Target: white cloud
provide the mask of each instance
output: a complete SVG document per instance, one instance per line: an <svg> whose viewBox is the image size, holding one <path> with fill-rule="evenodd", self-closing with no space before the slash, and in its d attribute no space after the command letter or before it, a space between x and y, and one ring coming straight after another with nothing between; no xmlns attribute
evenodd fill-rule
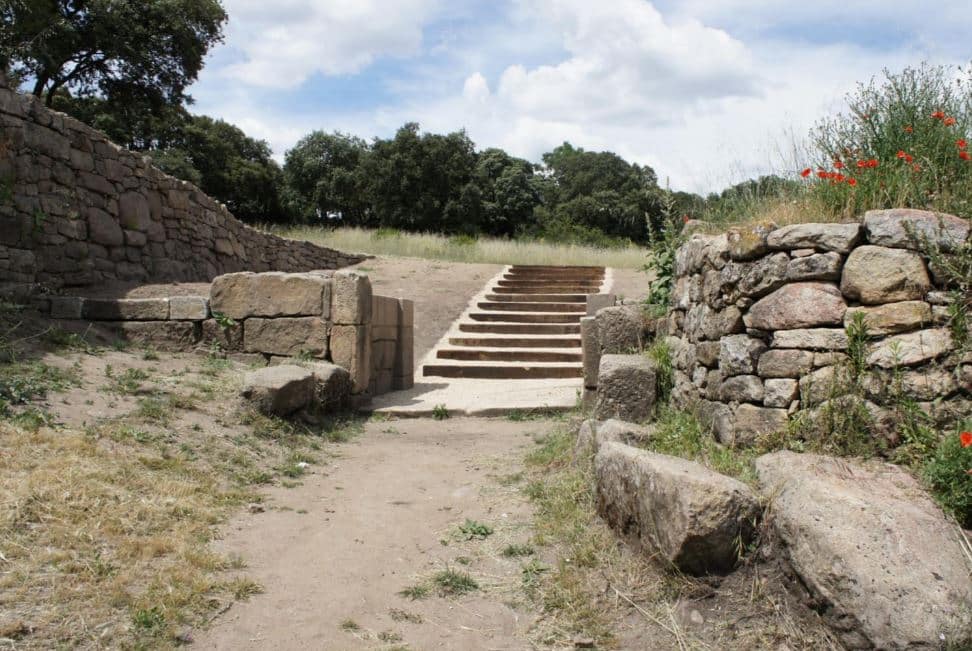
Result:
<svg viewBox="0 0 972 651"><path fill-rule="evenodd" d="M422 26L437 7L437 0L326 0L226 0L226 8L230 17L227 33L227 46L240 53L241 60L227 67L226 73L247 84L273 88L295 88L316 72L329 75L357 73L381 56L408 56L418 52L422 42Z"/></svg>

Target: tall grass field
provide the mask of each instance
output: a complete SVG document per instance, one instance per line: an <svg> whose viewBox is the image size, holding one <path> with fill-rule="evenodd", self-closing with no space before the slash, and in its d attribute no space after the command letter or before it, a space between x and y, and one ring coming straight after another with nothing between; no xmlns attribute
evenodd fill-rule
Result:
<svg viewBox="0 0 972 651"><path fill-rule="evenodd" d="M472 238L467 236L453 237L428 233L420 234L403 232L391 229L379 229L345 228L331 229L319 227L299 226L270 228L271 232L286 238L307 241L346 252L388 256L410 257L468 263L595 266L640 269L647 263L648 249L632 245L624 248L601 248L572 244L562 244L533 240L509 240L484 237Z"/></svg>

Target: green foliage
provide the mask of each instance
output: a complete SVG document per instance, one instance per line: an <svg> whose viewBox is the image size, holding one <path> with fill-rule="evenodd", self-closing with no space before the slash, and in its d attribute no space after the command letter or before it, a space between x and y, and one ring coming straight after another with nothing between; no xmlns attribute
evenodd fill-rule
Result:
<svg viewBox="0 0 972 651"><path fill-rule="evenodd" d="M870 335L866 321L865 315L861 310L853 313L850 321L845 328L848 340L848 355L850 360L853 377L855 381L865 374L868 368L868 345L870 341Z"/></svg>
<svg viewBox="0 0 972 651"><path fill-rule="evenodd" d="M811 192L816 195L836 214L852 217L868 209L898 207L931 208L967 217L972 216L972 163L963 157L959 141L970 139L972 132L972 70L923 64L894 73L886 70L883 79L862 84L846 98L850 112L822 120L811 134L817 158L812 174Z"/></svg>
<svg viewBox="0 0 972 651"><path fill-rule="evenodd" d="M536 551L533 546L526 544L509 544L501 552L503 556L511 558L535 555Z"/></svg>
<svg viewBox="0 0 972 651"><path fill-rule="evenodd" d="M653 273L655 277L651 282L647 299L648 304L661 307L668 307L674 282L676 252L684 241L682 230L682 221L675 212L675 201L671 192L666 190L661 198L661 220L658 230L652 229L648 231L649 245L649 254L645 269Z"/></svg>
<svg viewBox="0 0 972 651"><path fill-rule="evenodd" d="M645 447L653 451L696 461L718 472L749 482L754 482L753 460L756 453L751 449L736 449L720 445L712 435L711 428L706 427L699 415L694 411L663 406L659 411L655 425L654 435L645 443Z"/></svg>
<svg viewBox="0 0 972 651"><path fill-rule="evenodd" d="M674 367L670 348L665 340L661 338L656 338L645 352L656 364L656 402L661 405L668 404L674 385Z"/></svg>
<svg viewBox="0 0 972 651"><path fill-rule="evenodd" d="M360 170L362 159L370 152L366 142L357 137L336 132L328 134L318 130L301 139L286 155L284 173L296 214L305 222L338 214L343 224L366 224L367 202L364 193L366 182Z"/></svg>
<svg viewBox="0 0 972 651"><path fill-rule="evenodd" d="M197 77L208 49L222 40L222 27L227 15L217 0L91 0L84 2L73 0L10 0L0 10L0 63L4 69L9 67L18 78L32 80L32 93L44 97L49 105L58 91L69 89L80 95L97 94L151 107L182 104L185 90Z"/></svg>
<svg viewBox="0 0 972 651"><path fill-rule="evenodd" d="M432 577L432 581L438 589L440 595L445 596L457 596L478 590L480 585L468 574L450 569L446 569L437 573Z"/></svg>
<svg viewBox="0 0 972 651"><path fill-rule="evenodd" d="M163 610L157 606L147 609L140 609L133 613L132 618L132 623L135 629L144 635L155 636L159 636L163 634L166 628L166 620Z"/></svg>
<svg viewBox="0 0 972 651"><path fill-rule="evenodd" d="M444 420L449 418L449 412L444 404L438 404L433 407L432 415L434 420Z"/></svg>
<svg viewBox="0 0 972 651"><path fill-rule="evenodd" d="M419 600L427 598L430 594L430 590L428 586L424 584L419 584L407 587L397 593L401 596L406 597L412 600Z"/></svg>
<svg viewBox="0 0 972 651"><path fill-rule="evenodd" d="M486 538L494 532L493 528L487 524L473 520L467 519L464 523L458 526L458 531L465 540L470 540L477 539L481 540Z"/></svg>
<svg viewBox="0 0 972 651"><path fill-rule="evenodd" d="M29 362L13 364L0 364L0 399L9 404L25 404L33 400L45 397L50 391L61 391L78 384L78 372L74 369L64 369L48 365L41 362Z"/></svg>
<svg viewBox="0 0 972 651"><path fill-rule="evenodd" d="M938 444L933 454L924 466L923 475L931 488L933 494L945 510L953 514L961 525L967 529L972 528L972 479L969 475L972 470L972 445L963 445L962 435L972 428L972 421L966 420L956 432L945 435Z"/></svg>

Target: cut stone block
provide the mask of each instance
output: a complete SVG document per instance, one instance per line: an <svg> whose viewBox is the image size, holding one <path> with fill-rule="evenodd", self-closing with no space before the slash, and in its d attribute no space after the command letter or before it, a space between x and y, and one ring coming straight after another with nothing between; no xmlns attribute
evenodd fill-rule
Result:
<svg viewBox="0 0 972 651"><path fill-rule="evenodd" d="M307 369L292 365L271 366L246 373L241 394L262 412L269 415L285 416L311 405L314 399L317 382L314 373Z"/></svg>
<svg viewBox="0 0 972 651"><path fill-rule="evenodd" d="M254 273L243 272L216 276L211 287L210 306L213 314L221 314L237 320L252 317L317 316L327 319L329 315L331 282L329 276L323 272L290 274L278 272Z"/></svg>
<svg viewBox="0 0 972 651"><path fill-rule="evenodd" d="M169 298L169 318L173 320L204 320L208 318L209 314L208 299L200 296L175 296Z"/></svg>
<svg viewBox="0 0 972 651"><path fill-rule="evenodd" d="M328 323L319 317L286 317L272 319L252 318L246 319L243 324L244 352L291 356L306 354L315 357L325 357L328 351Z"/></svg>
<svg viewBox="0 0 972 651"><path fill-rule="evenodd" d="M352 271L340 271L334 273L333 282L331 313L331 317L334 323L342 325L353 325L370 323L372 319L372 286L369 278L363 273Z"/></svg>
<svg viewBox="0 0 972 651"><path fill-rule="evenodd" d="M653 361L645 355L620 355L611 354L602 356L598 374L597 399L595 409L595 417L599 419L615 418L627 421L640 421L649 417L654 406L656 394L656 369Z"/></svg>
<svg viewBox="0 0 972 651"><path fill-rule="evenodd" d="M165 320L169 318L169 298L146 298L142 299L84 299L83 315L86 320L121 320L146 321Z"/></svg>
<svg viewBox="0 0 972 651"><path fill-rule="evenodd" d="M348 370L351 376L354 394L367 392L370 385L371 359L371 345L370 326L360 325L336 325L332 327L330 343L332 361Z"/></svg>

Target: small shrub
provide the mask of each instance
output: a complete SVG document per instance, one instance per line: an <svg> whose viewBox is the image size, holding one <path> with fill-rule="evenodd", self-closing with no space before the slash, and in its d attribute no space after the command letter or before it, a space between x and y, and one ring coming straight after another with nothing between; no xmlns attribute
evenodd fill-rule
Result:
<svg viewBox="0 0 972 651"><path fill-rule="evenodd" d="M479 522L474 520L466 519L466 521L458 527L460 534L467 540L479 539L482 540L493 534L493 528L487 524Z"/></svg>
<svg viewBox="0 0 972 651"><path fill-rule="evenodd" d="M935 497L945 510L954 515L963 528L972 528L972 451L972 427L972 421L965 421L966 430L944 436L932 456L924 466L923 473Z"/></svg>
<svg viewBox="0 0 972 651"><path fill-rule="evenodd" d="M646 353L656 364L656 403L663 406L669 402L674 385L674 367L670 348L664 339L658 338L653 341Z"/></svg>
<svg viewBox="0 0 972 651"><path fill-rule="evenodd" d="M649 250L648 261L643 269L649 272L653 272L655 276L650 285L646 304L662 307L669 305L675 274L675 257L677 250L684 240L682 232L683 220L675 214L675 202L671 191L665 191L662 200L662 221L658 232L651 228L648 229L649 239Z"/></svg>
<svg viewBox="0 0 972 651"><path fill-rule="evenodd" d="M536 552L533 546L526 544L509 544L501 552L503 556L511 558L534 555Z"/></svg>
<svg viewBox="0 0 972 651"><path fill-rule="evenodd" d="M432 581L438 588L440 595L445 596L457 596L478 590L480 585L469 575L463 572L458 572L450 569L446 569L437 573L432 577Z"/></svg>
<svg viewBox="0 0 972 651"><path fill-rule="evenodd" d="M444 404L438 404L433 407L432 415L434 420L444 420L449 418L449 412Z"/></svg>
<svg viewBox="0 0 972 651"><path fill-rule="evenodd" d="M164 632L166 625L166 619L164 614L158 606L155 606L150 609L140 609L135 612L132 617L133 626L144 635L155 636L159 636Z"/></svg>

